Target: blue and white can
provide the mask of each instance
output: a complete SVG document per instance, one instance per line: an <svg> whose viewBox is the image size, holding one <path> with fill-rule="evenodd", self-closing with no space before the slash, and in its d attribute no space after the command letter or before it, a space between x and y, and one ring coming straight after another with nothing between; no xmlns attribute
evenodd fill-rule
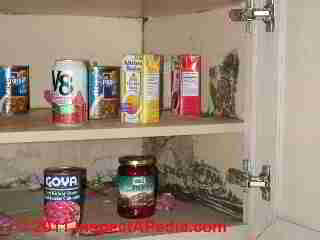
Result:
<svg viewBox="0 0 320 240"><path fill-rule="evenodd" d="M30 76L29 67L28 65L14 65L10 66L0 66L0 114L5 115L11 115L15 113L25 113L29 111L30 107L29 84L29 80Z"/></svg>

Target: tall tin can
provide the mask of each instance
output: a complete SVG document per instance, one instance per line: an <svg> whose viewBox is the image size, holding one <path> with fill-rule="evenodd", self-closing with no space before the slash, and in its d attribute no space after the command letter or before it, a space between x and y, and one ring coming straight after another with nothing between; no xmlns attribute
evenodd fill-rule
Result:
<svg viewBox="0 0 320 240"><path fill-rule="evenodd" d="M29 83L29 66L25 65L13 65L11 66L0 66L0 114L5 115L11 115L17 113L25 113L29 111L30 105L30 98L29 94L30 90Z"/></svg>
<svg viewBox="0 0 320 240"><path fill-rule="evenodd" d="M128 55L123 59L121 69L121 80L120 85L121 89L120 94L120 100L121 122L124 123L140 123L141 99L141 85L143 65L143 57L140 55Z"/></svg>
<svg viewBox="0 0 320 240"><path fill-rule="evenodd" d="M84 181L86 178L86 169L77 167L53 167L44 169L44 211L49 230L61 232L73 231L79 226L83 214L84 194Z"/></svg>
<svg viewBox="0 0 320 240"><path fill-rule="evenodd" d="M62 60L57 60L54 65L51 72L52 76L52 87L51 91L53 96L52 97L52 120L54 124L61 126L75 126L80 125L88 121L88 74L87 65L85 61L79 60L73 60L66 59Z"/></svg>
<svg viewBox="0 0 320 240"><path fill-rule="evenodd" d="M115 118L119 117L120 107L120 67L94 65L90 67L89 76L89 119L94 119Z"/></svg>

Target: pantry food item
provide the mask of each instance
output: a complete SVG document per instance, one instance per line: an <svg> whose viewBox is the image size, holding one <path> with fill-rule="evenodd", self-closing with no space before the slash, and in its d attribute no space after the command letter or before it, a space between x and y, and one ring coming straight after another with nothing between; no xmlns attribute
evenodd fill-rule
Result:
<svg viewBox="0 0 320 240"><path fill-rule="evenodd" d="M52 168L48 168L44 170L44 210L47 222L51 230L67 231L75 229L81 221L82 212L84 201L84 196L83 185L86 178L86 171L84 168L72 167L54 167Z"/></svg>
<svg viewBox="0 0 320 240"><path fill-rule="evenodd" d="M11 115L17 113L25 113L29 111L30 100L29 93L29 66L11 65L13 66L0 66L0 115Z"/></svg>
<svg viewBox="0 0 320 240"><path fill-rule="evenodd" d="M141 123L156 123L160 121L160 77L161 55L143 55L143 77L142 81L141 110Z"/></svg>
<svg viewBox="0 0 320 240"><path fill-rule="evenodd" d="M201 109L201 90L200 86L201 64L201 57L196 55L184 55L180 57L181 71L181 90L180 111L180 115L185 115L183 116L189 115L193 116L200 117Z"/></svg>
<svg viewBox="0 0 320 240"><path fill-rule="evenodd" d="M103 66L95 65L90 67L89 80L89 119L94 119L115 118L119 117L120 103L120 67Z"/></svg>
<svg viewBox="0 0 320 240"><path fill-rule="evenodd" d="M120 165L118 169L118 177L117 182L119 194L117 204L117 210L119 215L126 218L142 218L149 217L153 215L155 211L156 202L157 174L157 170L155 166L155 156L125 156L119 158Z"/></svg>
<svg viewBox="0 0 320 240"><path fill-rule="evenodd" d="M139 55L128 55L122 60L121 72L121 76L120 89L121 87L120 95L120 99L121 123L140 123L140 117L141 105L140 101L141 95L141 84L143 65L143 56Z"/></svg>
<svg viewBox="0 0 320 240"><path fill-rule="evenodd" d="M176 56L172 56L171 59L171 112L178 114L180 113L181 90L181 72L180 57Z"/></svg>
<svg viewBox="0 0 320 240"><path fill-rule="evenodd" d="M81 60L76 60L64 59L62 60L57 60L54 65L52 71L52 90L51 88L52 96L51 100L52 108L52 122L57 125L62 126L75 126L80 125L84 123L88 120L88 75L87 66L85 62Z"/></svg>
<svg viewBox="0 0 320 240"><path fill-rule="evenodd" d="M13 231L14 230L15 222L13 218L3 213L0 213L0 237L2 236L6 236L10 235Z"/></svg>

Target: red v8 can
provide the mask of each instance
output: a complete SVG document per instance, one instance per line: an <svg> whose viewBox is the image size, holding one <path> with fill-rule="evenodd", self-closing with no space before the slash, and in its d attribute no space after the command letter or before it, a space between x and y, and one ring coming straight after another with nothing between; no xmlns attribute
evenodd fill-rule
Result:
<svg viewBox="0 0 320 240"><path fill-rule="evenodd" d="M52 119L54 124L62 126L76 126L82 124L88 120L88 95L87 91L88 85L88 75L87 66L85 62L80 60L57 60L52 70L52 89L51 91L53 96L52 99Z"/></svg>
<svg viewBox="0 0 320 240"><path fill-rule="evenodd" d="M75 229L79 224L81 219L84 200L84 181L86 177L86 169L75 167L59 167L55 168L48 168L44 170L44 210L47 222L52 232L57 230L61 232Z"/></svg>

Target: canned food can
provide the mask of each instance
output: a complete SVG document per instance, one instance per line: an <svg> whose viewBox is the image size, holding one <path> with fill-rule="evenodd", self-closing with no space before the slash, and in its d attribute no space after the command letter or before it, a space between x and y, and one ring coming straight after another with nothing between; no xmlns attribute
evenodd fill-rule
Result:
<svg viewBox="0 0 320 240"><path fill-rule="evenodd" d="M17 113L24 113L28 112L30 107L29 86L29 66L25 65L21 66L17 65L10 66L0 66L0 114L5 115L11 115Z"/></svg>
<svg viewBox="0 0 320 240"><path fill-rule="evenodd" d="M71 60L67 59L65 60L58 60L56 61L51 73L52 75L52 87L51 91L53 96L52 97L52 120L54 124L61 126L75 126L80 125L88 121L88 90L87 92L88 84L88 75L87 66L85 62L81 60Z"/></svg>
<svg viewBox="0 0 320 240"><path fill-rule="evenodd" d="M86 178L86 169L75 167L53 167L44 169L44 211L47 223L51 231L68 232L76 229L79 225L83 214L84 194L84 181Z"/></svg>
<svg viewBox="0 0 320 240"><path fill-rule="evenodd" d="M120 103L120 67L102 66L95 65L90 68L89 79L89 119L96 119L115 118L119 117Z"/></svg>
<svg viewBox="0 0 320 240"><path fill-rule="evenodd" d="M140 123L141 99L140 101L141 95L141 84L143 64L143 57L140 55L128 55L123 59L121 69L121 81L120 85L121 89L120 94L120 99L121 123Z"/></svg>

